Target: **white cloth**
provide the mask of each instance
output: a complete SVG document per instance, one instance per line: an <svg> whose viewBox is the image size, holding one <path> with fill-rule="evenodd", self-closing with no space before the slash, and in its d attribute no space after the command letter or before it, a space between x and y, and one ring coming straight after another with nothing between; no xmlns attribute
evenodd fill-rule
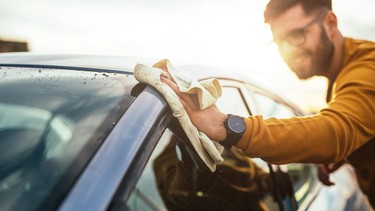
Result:
<svg viewBox="0 0 375 211"><path fill-rule="evenodd" d="M195 79L191 79L182 73L176 70L172 65L169 60L161 60L152 67L146 66L141 64L137 64L134 69L134 77L140 82L146 83L152 86L162 94L171 108L173 115L177 118L190 141L197 153L210 170L214 173L217 164L221 164L224 160L221 155L224 149L220 144L209 139L206 134L197 130L197 129L192 123L187 113L175 92L167 85L161 82L160 77L165 77L169 78L168 74L164 71L167 71L179 88L180 91L184 93L190 94L196 97L199 103L199 108L204 109L214 104L221 95L221 87L219 83L216 79L206 80L199 82Z"/></svg>

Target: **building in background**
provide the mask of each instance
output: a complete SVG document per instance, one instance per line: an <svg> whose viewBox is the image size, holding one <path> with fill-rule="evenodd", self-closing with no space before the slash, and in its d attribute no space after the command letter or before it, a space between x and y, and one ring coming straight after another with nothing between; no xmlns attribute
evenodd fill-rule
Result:
<svg viewBox="0 0 375 211"><path fill-rule="evenodd" d="M16 41L8 40L4 40L0 39L0 53L5 52L24 52L29 51L27 42Z"/></svg>

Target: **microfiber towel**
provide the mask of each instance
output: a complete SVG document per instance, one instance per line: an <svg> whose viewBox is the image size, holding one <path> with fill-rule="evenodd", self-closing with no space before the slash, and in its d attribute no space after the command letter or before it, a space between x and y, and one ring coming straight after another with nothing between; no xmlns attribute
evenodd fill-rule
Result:
<svg viewBox="0 0 375 211"><path fill-rule="evenodd" d="M177 118L190 141L197 153L210 170L214 173L217 164L221 164L224 160L221 155L224 149L219 143L211 140L204 133L199 131L192 123L187 113L175 92L167 85L161 82L160 78L161 76L169 78L172 77L172 79L177 85L180 91L184 93L189 94L197 98L200 109L204 109L214 104L221 95L221 87L217 79L213 79L201 81L187 77L184 73L175 69L169 60L165 59L158 62L152 67L140 64L137 64L134 69L134 77L140 82L149 84L159 91L165 98L172 110L173 116Z"/></svg>

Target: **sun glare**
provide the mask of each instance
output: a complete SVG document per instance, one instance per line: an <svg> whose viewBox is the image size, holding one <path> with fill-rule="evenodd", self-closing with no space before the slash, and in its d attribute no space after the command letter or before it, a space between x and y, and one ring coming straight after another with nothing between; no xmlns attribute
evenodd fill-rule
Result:
<svg viewBox="0 0 375 211"><path fill-rule="evenodd" d="M288 90L284 92L304 106L318 108L324 104L325 80L317 78L303 82L299 81L282 61L275 45L269 43L272 38L270 31L263 22L263 12L268 0L250 1L246 0L168 1L156 2L151 0L135 1L119 1L109 0L104 3L100 1L69 0L52 2L47 0L29 1L16 0L10 1L0 0L0 38L7 38L27 41L32 52L39 53L52 53L118 55L153 58L158 59L165 58L186 63L218 66L252 75L259 75L272 83ZM345 5L356 5L349 0L334 0L334 9L337 13L338 18L343 21L339 23L344 33L353 28L354 19L346 15L350 10ZM374 18L359 14L357 23L366 24L367 28L371 28ZM374 36L374 32L359 34L365 30L354 30L357 36L369 39ZM309 97L301 96L302 91L310 93ZM371 6L370 0L360 0ZM362 14L371 14L367 12Z"/></svg>

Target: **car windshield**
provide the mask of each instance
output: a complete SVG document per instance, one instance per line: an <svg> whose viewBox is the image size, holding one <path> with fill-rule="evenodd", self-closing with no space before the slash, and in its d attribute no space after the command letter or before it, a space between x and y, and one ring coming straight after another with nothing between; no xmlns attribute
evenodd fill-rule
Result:
<svg viewBox="0 0 375 211"><path fill-rule="evenodd" d="M0 72L0 210L34 210L39 209L43 206L49 206L53 209L72 184L84 166L130 104L135 99L130 94L132 86L136 83L134 78L126 74L60 69L50 69L10 67L1 67Z"/></svg>

